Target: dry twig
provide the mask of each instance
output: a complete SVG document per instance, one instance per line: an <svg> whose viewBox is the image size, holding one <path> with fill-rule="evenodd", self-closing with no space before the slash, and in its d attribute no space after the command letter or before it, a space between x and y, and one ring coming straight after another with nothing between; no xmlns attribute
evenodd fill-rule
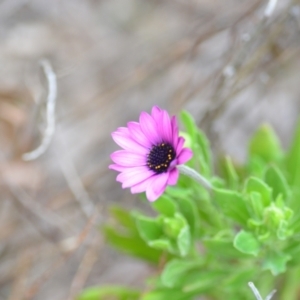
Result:
<svg viewBox="0 0 300 300"><path fill-rule="evenodd" d="M48 84L47 109L47 124L46 129L43 136L42 143L34 150L30 152L23 154L22 158L26 161L35 160L40 156L47 150L49 146L55 131L55 107L57 95L57 87L56 76L49 61L47 60L43 60L40 62L47 80Z"/></svg>

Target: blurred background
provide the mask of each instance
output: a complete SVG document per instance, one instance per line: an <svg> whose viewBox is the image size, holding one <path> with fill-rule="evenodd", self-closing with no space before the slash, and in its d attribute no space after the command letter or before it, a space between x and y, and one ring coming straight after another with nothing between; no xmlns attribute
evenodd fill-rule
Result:
<svg viewBox="0 0 300 300"><path fill-rule="evenodd" d="M300 1L194 0L84 0L1 0L0 5L0 300L72 300L84 287L112 283L140 287L147 276L157 271L140 261L118 253L105 244L99 229L109 218L107 211L109 205L116 203L128 208L143 206L137 197L122 189L115 181L116 173L107 169L110 153L117 148L109 134L131 120L137 120L141 111L149 111L155 103L175 115L183 108L191 112L210 139L215 157L227 153L239 161L245 160L248 138L261 123L268 122L275 128L285 148L288 144L300 111ZM22 155L37 148L45 137L47 125L47 78L40 63L41 59L47 59L57 77L58 91L55 113L56 124L50 145L37 159L25 162Z"/></svg>

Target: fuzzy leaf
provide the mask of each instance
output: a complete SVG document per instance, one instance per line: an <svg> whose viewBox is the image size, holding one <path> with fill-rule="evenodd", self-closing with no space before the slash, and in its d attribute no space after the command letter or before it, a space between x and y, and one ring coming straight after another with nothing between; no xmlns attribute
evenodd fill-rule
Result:
<svg viewBox="0 0 300 300"><path fill-rule="evenodd" d="M262 158L266 162L276 161L282 156L282 152L280 144L278 138L273 130L268 124L264 124L255 132L250 142L249 147L249 153L251 157L256 156Z"/></svg>
<svg viewBox="0 0 300 300"><path fill-rule="evenodd" d="M286 160L287 170L289 173L289 182L294 186L299 186L300 182L300 167L299 169L300 163L300 121L299 119L290 148L287 154Z"/></svg>
<svg viewBox="0 0 300 300"><path fill-rule="evenodd" d="M241 252L244 253L252 255L257 256L260 250L260 245L258 241L252 233L242 230L235 236L234 243L234 247Z"/></svg>
<svg viewBox="0 0 300 300"><path fill-rule="evenodd" d="M198 128L192 116L187 112L183 111L180 116L182 122L188 134L191 138L191 146L194 153L193 160L196 160L199 165L200 170L202 175L209 177L211 176L211 156L210 145L208 140L204 133L200 130Z"/></svg>
<svg viewBox="0 0 300 300"><path fill-rule="evenodd" d="M148 244L151 248L162 250L166 250L171 253L175 253L176 251L176 249L174 248L169 240L164 238L160 238L162 239L152 240L154 241L149 241Z"/></svg>
<svg viewBox="0 0 300 300"><path fill-rule="evenodd" d="M191 245L191 237L190 233L189 228L190 227L186 226L182 228L177 238L177 244L179 251L179 252L182 257L186 256L189 252Z"/></svg>
<svg viewBox="0 0 300 300"><path fill-rule="evenodd" d="M261 194L257 192L251 192L249 196L249 203L253 213L253 217L257 220L261 220L263 216L264 207Z"/></svg>
<svg viewBox="0 0 300 300"><path fill-rule="evenodd" d="M125 287L115 286L105 286L101 287L93 287L85 289L77 299L78 300L96 300L105 299L124 300L138 300L140 296L140 291L133 289Z"/></svg>
<svg viewBox="0 0 300 300"><path fill-rule="evenodd" d="M230 188L235 189L238 187L239 179L238 175L236 171L232 161L230 157L228 156L226 156L223 163L224 171L226 180Z"/></svg>
<svg viewBox="0 0 300 300"><path fill-rule="evenodd" d="M159 239L161 236L162 238L163 231L162 233L162 228L158 219L154 219L150 218L137 214L135 214L136 223L138 231L141 237L147 242Z"/></svg>
<svg viewBox="0 0 300 300"><path fill-rule="evenodd" d="M171 289L173 290L167 289L159 289L147 293L143 295L140 299L143 300L165 300L169 299L176 300L190 300L192 299L190 295L183 292L179 289Z"/></svg>
<svg viewBox="0 0 300 300"><path fill-rule="evenodd" d="M267 254L266 258L263 264L264 269L266 270L270 270L273 275L276 276L286 271L286 264L290 259L291 261L291 256L287 254L276 252L271 251L273 252Z"/></svg>
<svg viewBox="0 0 300 300"><path fill-rule="evenodd" d="M153 263L158 263L161 256L162 251L152 249L147 245L145 241L141 239L137 232L131 232L128 234L124 234L124 232L120 232L116 229L110 226L104 226L103 229L104 234L108 243L122 251L133 256L146 260Z"/></svg>
<svg viewBox="0 0 300 300"><path fill-rule="evenodd" d="M290 189L287 182L285 178L281 172L278 168L274 166L270 166L267 170L265 174L265 180L268 185L273 189L273 199L277 198L280 194L282 195L284 199L288 198L290 194Z"/></svg>
<svg viewBox="0 0 300 300"><path fill-rule="evenodd" d="M242 195L234 191L223 189L214 188L214 199L217 203L221 209L224 214L225 215L235 221L239 223L239 224L246 225L249 217L249 214L246 207L245 201L242 196Z"/></svg>
<svg viewBox="0 0 300 300"><path fill-rule="evenodd" d="M210 240L204 240L203 243L204 244L206 249L209 253L214 255L215 257L226 258L234 258L232 259L240 258L244 258L246 255L237 250L233 245L232 240L225 240L214 239ZM222 249L222 251L219 250Z"/></svg>
<svg viewBox="0 0 300 300"><path fill-rule="evenodd" d="M202 259L194 260L182 260L174 259L167 264L161 276L162 284L167 287L171 288L177 286L181 286L182 280L186 275L186 273L190 270L199 268L203 265L203 261Z"/></svg>
<svg viewBox="0 0 300 300"><path fill-rule="evenodd" d="M266 184L261 180L255 177L250 177L246 183L246 191L249 195L252 192L256 192L260 194L261 196L262 201L265 207L267 207L271 202L272 189Z"/></svg>
<svg viewBox="0 0 300 300"><path fill-rule="evenodd" d="M177 206L175 202L169 197L165 195L163 195L156 201L152 203L153 208L158 212L159 212L164 215L169 217L173 217L177 210Z"/></svg>
<svg viewBox="0 0 300 300"><path fill-rule="evenodd" d="M199 215L197 211L197 208L194 202L189 198L181 198L180 200L179 198L177 204L178 202L179 209L182 214L185 218L190 228L191 234L194 235L197 228L198 228L200 221Z"/></svg>

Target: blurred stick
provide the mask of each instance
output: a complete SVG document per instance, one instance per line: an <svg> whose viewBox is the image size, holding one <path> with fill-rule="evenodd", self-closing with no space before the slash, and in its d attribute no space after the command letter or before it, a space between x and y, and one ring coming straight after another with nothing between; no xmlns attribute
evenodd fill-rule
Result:
<svg viewBox="0 0 300 300"><path fill-rule="evenodd" d="M81 232L76 236L63 241L59 244L60 248L65 254L64 256L54 262L51 267L42 273L29 287L25 293L24 300L31 300L39 291L44 284L53 276L55 272L59 268L63 266L72 256L79 247L85 245L89 245L91 234L93 227L95 221L99 215L99 210L96 210L94 214L90 218Z"/></svg>
<svg viewBox="0 0 300 300"><path fill-rule="evenodd" d="M60 143L62 146L57 156L60 162L61 169L71 191L87 219L90 218L93 213L95 208L93 203L89 196L88 192L87 192L81 179L70 156L67 152L67 147L66 147L63 139L59 135Z"/></svg>
<svg viewBox="0 0 300 300"><path fill-rule="evenodd" d="M9 300L19 300L23 299L22 295L24 295L24 292L26 288L26 286L28 275L31 267L32 269L33 258L31 253L27 250L25 250L25 252L21 254L21 256L18 264L16 269L14 270L15 274L15 278L16 277L12 286L11 293L8 299Z"/></svg>
<svg viewBox="0 0 300 300"><path fill-rule="evenodd" d="M264 12L264 16L265 18L269 18L273 13L277 4L277 0L269 0L269 1Z"/></svg>
<svg viewBox="0 0 300 300"><path fill-rule="evenodd" d="M40 63L42 67L48 83L47 109L47 126L43 136L42 143L34 150L30 152L26 153L22 156L23 160L28 161L36 159L44 153L48 148L52 139L53 135L55 131L55 107L57 95L57 81L56 76L49 61L47 60L42 60Z"/></svg>
<svg viewBox="0 0 300 300"><path fill-rule="evenodd" d="M77 272L74 277L72 284L71 284L69 296L68 300L71 300L76 298L76 297L83 288L94 265L98 259L100 250L103 245L102 241L98 242L98 235L92 239L91 246L86 249L86 253L85 253L79 266Z"/></svg>
<svg viewBox="0 0 300 300"><path fill-rule="evenodd" d="M66 222L57 215L51 212L40 206L37 202L33 202L27 194L21 189L17 187L7 184L7 186L14 197L13 198L18 206L24 209L28 213L30 214L31 218L28 218L30 222L37 220L41 225L34 227L50 240L53 242L55 242L63 236L62 233L66 235L74 231L70 226L66 224ZM65 229L68 228L68 230Z"/></svg>
<svg viewBox="0 0 300 300"><path fill-rule="evenodd" d="M257 300L263 300L263 299L258 290L255 286L253 282L249 282L248 285L251 289ZM276 292L276 290L273 290L266 298L265 300L271 300L271 299Z"/></svg>

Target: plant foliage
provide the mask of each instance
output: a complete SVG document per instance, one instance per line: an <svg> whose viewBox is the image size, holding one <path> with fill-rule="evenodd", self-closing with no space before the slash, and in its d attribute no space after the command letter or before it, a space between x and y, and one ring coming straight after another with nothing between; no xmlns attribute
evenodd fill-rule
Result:
<svg viewBox="0 0 300 300"><path fill-rule="evenodd" d="M188 164L199 172L214 186L210 193L196 182L187 177L181 176L177 186L168 188L165 194L152 204L156 217L150 217L140 212L130 212L118 207L113 207L111 211L114 221L114 225L108 224L104 227L104 233L108 242L120 250L156 265L164 259L163 269L158 276L149 280L146 291L137 291L124 288L98 288L86 291L77 299L82 300L110 299L175 300L192 300L202 295L207 299L253 299L253 295L247 286L248 281L253 281L264 296L273 288L280 287L278 299L296 300L299 293L298 279L300 271L300 122L295 132L295 135L290 147L286 152L281 148L279 140L270 126L264 124L255 132L249 144L247 161L243 165L235 163L234 159L227 156L221 159L217 168L222 175L217 176L212 168L211 153L208 139L197 127L193 119L187 112L183 112L180 117L185 129L184 135L189 147L193 150L194 156Z"/></svg>

